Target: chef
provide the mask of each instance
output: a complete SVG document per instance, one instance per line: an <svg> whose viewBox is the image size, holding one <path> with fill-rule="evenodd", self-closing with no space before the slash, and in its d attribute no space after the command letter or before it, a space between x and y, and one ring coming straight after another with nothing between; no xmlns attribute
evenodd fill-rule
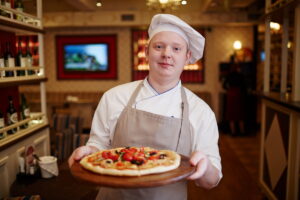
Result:
<svg viewBox="0 0 300 200"><path fill-rule="evenodd" d="M69 166L82 157L102 149L129 146L147 146L159 149L169 149L190 157L190 164L196 166L196 171L187 179L194 180L197 186L209 189L215 187L219 182L222 176L218 142L218 129L214 113L206 103L181 84L180 77L185 65L196 62L203 54L205 39L189 25L174 15L164 14L158 14L153 17L148 31L149 35L149 42L145 52L149 65L149 75L143 80L120 85L105 92L95 112L91 129L90 137L86 145L76 149L69 159ZM170 200L182 200L187 199L187 182L183 181L163 186L143 189L130 189L100 188L97 198L103 200Z"/></svg>

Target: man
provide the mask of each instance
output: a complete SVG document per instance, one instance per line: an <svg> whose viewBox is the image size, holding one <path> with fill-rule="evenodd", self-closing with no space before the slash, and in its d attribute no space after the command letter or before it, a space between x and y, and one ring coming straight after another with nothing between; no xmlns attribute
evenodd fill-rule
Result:
<svg viewBox="0 0 300 200"><path fill-rule="evenodd" d="M103 149L126 146L148 146L159 149L169 149L190 157L190 163L198 169L187 179L194 180L198 186L209 189L217 185L222 176L218 144L218 130L215 117L208 105L189 90L181 86L180 76L186 64L193 63L202 57L204 45L204 38L190 26L176 16L165 14L158 14L153 17L149 29L149 42L146 53L149 64L149 75L144 81L137 81L121 85L111 89L104 94L96 110L93 120L90 138L86 145L75 150L69 160L69 166L73 164L74 160L79 160L84 156ZM101 188L98 196L101 200L120 199L144 199L148 200L162 199L183 200L187 198L186 181L160 187L141 189L123 189Z"/></svg>

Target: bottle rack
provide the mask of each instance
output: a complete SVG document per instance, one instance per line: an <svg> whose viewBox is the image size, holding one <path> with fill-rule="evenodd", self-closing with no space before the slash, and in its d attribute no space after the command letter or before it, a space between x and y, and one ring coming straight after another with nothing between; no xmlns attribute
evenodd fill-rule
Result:
<svg viewBox="0 0 300 200"><path fill-rule="evenodd" d="M1 24L2 26L2 24L6 26L5 28L8 29L7 27L10 27L13 32L16 28L19 29L36 32L40 32L40 33L44 32L42 28L42 26L41 19L35 16L22 12L18 11L14 9L3 6L0 5L0 10L5 11L9 15L8 17L4 16L0 16L0 20ZM21 20L15 19L14 16L19 16L17 17L23 19Z"/></svg>
<svg viewBox="0 0 300 200"><path fill-rule="evenodd" d="M46 117L44 113L31 113L30 116L30 118L23 120L17 122L9 126L5 126L4 128L0 129L0 134L4 134L5 137L4 138L0 140L0 148L5 145L10 143L20 138L41 128L45 126L47 126L47 122ZM17 132L13 134L7 134L8 130L9 131L15 129L17 129ZM28 124L28 127L26 128L21 128L24 124Z"/></svg>
<svg viewBox="0 0 300 200"><path fill-rule="evenodd" d="M17 67L10 67L0 68L0 79L0 85L5 83L14 83L18 82L35 81L33 80L40 81L45 81L46 79L45 75L44 74L44 68L40 66L26 67L21 67L15 66ZM3 76L1 74L2 74L1 72L5 72L8 71L13 71L14 76L9 77ZM25 75L21 76L17 76L17 71L23 71ZM29 74L28 71L32 71L35 73L33 74Z"/></svg>
<svg viewBox="0 0 300 200"><path fill-rule="evenodd" d="M47 80L44 69L43 50L43 38L42 33L44 33L42 25L42 0L36 0L37 10L37 16L32 15L24 12L21 12L15 9L0 5L0 11L4 12L6 16L0 15L0 30L6 32L2 42L9 38L6 34L9 34L16 38L16 41L22 38L26 38L31 49L34 48L35 54L33 55L38 55L36 65L28 66L0 67L0 88L7 88L11 86L21 86L25 84L36 84L40 86L41 101L41 110L35 113L31 113L30 118L25 119L8 126L8 125L0 129L0 133L4 133L5 137L0 140L0 148L10 143L15 143L15 140L31 134L44 127L48 126L48 122L46 112L46 98L45 81ZM7 134L8 131L13 129L17 129L16 133L12 134ZM21 127L28 122L29 127L22 129ZM34 40L34 44L39 46L30 46L28 41L33 42ZM10 76L6 76L4 72L12 72ZM18 75L18 72L23 72L22 75ZM12 43L15 42L13 39Z"/></svg>

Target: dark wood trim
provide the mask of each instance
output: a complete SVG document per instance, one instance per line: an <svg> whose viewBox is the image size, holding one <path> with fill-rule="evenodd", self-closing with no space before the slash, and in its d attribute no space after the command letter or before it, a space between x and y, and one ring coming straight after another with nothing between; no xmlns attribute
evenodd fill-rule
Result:
<svg viewBox="0 0 300 200"><path fill-rule="evenodd" d="M46 124L37 129L33 131L18 138L8 143L3 145L4 146L0 146L0 151L1 151L8 148L9 147L29 137L44 129L48 128L51 126L48 124Z"/></svg>
<svg viewBox="0 0 300 200"><path fill-rule="evenodd" d="M282 106L292 110L300 113L300 101L293 101L288 98L285 94L275 93L262 93L261 97L264 99L265 99L278 104Z"/></svg>

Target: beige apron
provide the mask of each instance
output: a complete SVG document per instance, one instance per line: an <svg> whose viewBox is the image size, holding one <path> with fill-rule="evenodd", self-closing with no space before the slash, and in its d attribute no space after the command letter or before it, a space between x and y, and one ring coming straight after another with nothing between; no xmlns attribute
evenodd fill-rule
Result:
<svg viewBox="0 0 300 200"><path fill-rule="evenodd" d="M112 147L131 146L147 146L159 149L170 149L187 156L190 156L191 150L191 135L189 127L187 98L183 87L181 87L182 105L182 119L181 119L159 115L131 108L144 82L141 82L136 89L130 99L127 105L122 112L118 120L112 143ZM150 188L136 189L127 189L101 188L96 199L107 200L183 200L187 199L187 190L186 181L184 181L164 186Z"/></svg>

